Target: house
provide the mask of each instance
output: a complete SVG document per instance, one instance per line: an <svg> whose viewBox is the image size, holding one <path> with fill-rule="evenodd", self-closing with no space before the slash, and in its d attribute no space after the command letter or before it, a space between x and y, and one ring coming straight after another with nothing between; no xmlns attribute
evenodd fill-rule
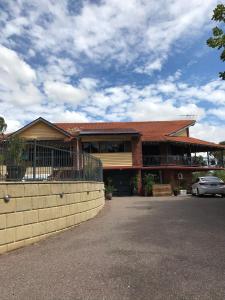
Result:
<svg viewBox="0 0 225 300"><path fill-rule="evenodd" d="M17 136L29 140L35 140L39 143L46 143L72 150L77 153L84 151L89 153L96 157L101 159L103 166L103 170L104 180L111 178L118 195L131 195L133 188L133 183L135 179L138 184L138 192L142 193L143 177L148 173L154 175L155 182L160 183L168 183L175 187L183 183L190 185L192 178L192 172L211 170L224 169L223 152L225 148L224 146L190 137L189 132L189 128L195 124L194 120L163 121L133 122L83 123L51 123L43 118L38 118L9 136ZM212 160L209 153L219 151L221 159ZM198 157L198 153L202 153L206 153L205 158Z"/></svg>

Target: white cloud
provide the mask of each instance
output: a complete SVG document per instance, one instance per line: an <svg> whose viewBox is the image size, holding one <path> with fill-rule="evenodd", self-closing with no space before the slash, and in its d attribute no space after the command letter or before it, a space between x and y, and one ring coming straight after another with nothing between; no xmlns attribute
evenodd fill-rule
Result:
<svg viewBox="0 0 225 300"><path fill-rule="evenodd" d="M203 122L195 124L195 126L191 127L190 132L191 135L201 139L210 141L215 142L217 143L225 140L225 124L221 125L217 125L211 124L206 121L204 122Z"/></svg>
<svg viewBox="0 0 225 300"><path fill-rule="evenodd" d="M44 86L45 92L49 99L64 103L70 103L76 105L77 105L87 97L87 96L86 92L82 89L76 87L66 83L53 81L49 81L44 83Z"/></svg>
<svg viewBox="0 0 225 300"><path fill-rule="evenodd" d="M20 58L16 52L1 45L0 46L0 101L5 102L9 102L20 106L29 104L30 103L37 103L41 102L42 96L38 88L35 83L36 79L36 72L21 58Z"/></svg>
<svg viewBox="0 0 225 300"><path fill-rule="evenodd" d="M185 118L185 114L186 116L188 111L191 115L197 115L201 119L204 115L204 109L198 107L194 104L189 104L177 107L176 106L175 107L173 102L169 100L165 101L157 102L146 100L145 101L138 103L137 103L133 106L132 106L131 110L128 114L131 118L133 120L137 120L135 121L142 120L165 120L180 119Z"/></svg>
<svg viewBox="0 0 225 300"><path fill-rule="evenodd" d="M209 115L213 115L222 120L225 121L225 106L221 106L220 108L214 109L209 110L208 113Z"/></svg>
<svg viewBox="0 0 225 300"><path fill-rule="evenodd" d="M146 73L150 75L151 74L155 71L159 71L163 68L162 67L164 60L162 58L158 58L156 59L151 62L147 63L143 66L137 67L134 71L138 73Z"/></svg>
<svg viewBox="0 0 225 300"><path fill-rule="evenodd" d="M62 114L54 116L51 120L54 122L87 122L91 120L89 119L85 113L73 111L65 110Z"/></svg>
<svg viewBox="0 0 225 300"><path fill-rule="evenodd" d="M209 22L211 13L216 3L215 1L191 0L186 2L177 0L160 1L148 0L132 0L126 1L116 0L95 2L91 1L83 1L79 15L68 11L67 1L59 1L33 0L31 4L29 0L21 0L16 4L8 2L10 16L2 15L3 22L1 40L6 44L10 42L9 38L14 35L25 36L30 39L32 48L35 52L46 53L55 57L64 52L68 54L79 62L81 53L96 63L102 61L105 65L115 63L125 65L138 59L137 71L151 73L157 70L161 70L163 64L166 60L172 47L174 52L181 44L174 48L175 43L180 39L184 48L187 42L190 44L196 34L202 32L205 25Z"/></svg>
<svg viewBox="0 0 225 300"><path fill-rule="evenodd" d="M194 85L181 81L181 74L179 70L167 78L156 82L146 82L142 87L138 83L116 84L103 82L102 75L96 74L95 79L90 76L96 70L88 69L90 65L97 64L105 70L110 66L124 71L128 68L136 72L150 74L162 70L172 51L175 53L193 42L196 36L200 36L208 23L216 1L191 0L187 1L171 0L166 1L140 0L82 1L82 7L78 13L74 14L67 9L67 1L25 0L15 2L5 1L8 8L5 12L1 12L0 59L0 96L1 114L5 116L11 130L41 115L51 121L86 121L95 119L102 120L117 121L126 119L137 120L179 119L188 114L196 117L199 121L194 131L199 137L211 140L218 140L223 139L224 126L208 124L207 118L213 115L224 121L223 111L225 103L225 82L218 80L214 80L207 83Z"/></svg>
<svg viewBox="0 0 225 300"><path fill-rule="evenodd" d="M18 54L14 51L1 45L0 46L0 70L2 75L2 79L5 84L6 84L8 79L12 80L17 81L20 83L32 82L36 79L36 75L34 70L18 56Z"/></svg>

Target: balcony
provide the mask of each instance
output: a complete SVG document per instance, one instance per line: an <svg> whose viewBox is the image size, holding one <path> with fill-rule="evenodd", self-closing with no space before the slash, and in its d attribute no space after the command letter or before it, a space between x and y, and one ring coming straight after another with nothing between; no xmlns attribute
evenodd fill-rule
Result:
<svg viewBox="0 0 225 300"><path fill-rule="evenodd" d="M181 166L192 167L219 168L223 168L225 167L225 163L220 160L212 159L210 158L208 161L207 157L192 157L177 155L162 155L164 156L156 155L144 155L143 158L143 166L146 167L167 166Z"/></svg>

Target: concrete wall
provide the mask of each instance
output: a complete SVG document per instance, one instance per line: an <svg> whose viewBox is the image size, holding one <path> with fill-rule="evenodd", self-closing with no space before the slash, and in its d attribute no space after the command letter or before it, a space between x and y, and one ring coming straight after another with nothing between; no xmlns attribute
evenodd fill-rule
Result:
<svg viewBox="0 0 225 300"><path fill-rule="evenodd" d="M2 183L0 185L0 254L38 241L51 235L71 227L94 217L101 210L105 203L104 196L104 187L103 183L89 182L60 182L20 183ZM11 199L7 204L4 200L5 195L10 195Z"/></svg>

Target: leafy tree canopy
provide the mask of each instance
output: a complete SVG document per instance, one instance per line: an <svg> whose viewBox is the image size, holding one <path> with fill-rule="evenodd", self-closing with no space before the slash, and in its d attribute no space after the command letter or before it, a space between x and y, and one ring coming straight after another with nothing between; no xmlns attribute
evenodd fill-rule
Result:
<svg viewBox="0 0 225 300"><path fill-rule="evenodd" d="M3 117L0 116L0 134L3 134L7 127L7 125Z"/></svg>
<svg viewBox="0 0 225 300"><path fill-rule="evenodd" d="M213 28L212 31L213 36L208 39L207 41L207 45L212 48L217 48L218 50L222 49L222 51L220 55L220 58L224 63L225 59L225 34L223 29L216 26L216 27ZM213 20L217 22L222 23L221 26L224 26L225 22L225 5L223 4L218 4L216 8L214 9L212 19ZM224 80L225 80L225 72L220 72L218 76Z"/></svg>

